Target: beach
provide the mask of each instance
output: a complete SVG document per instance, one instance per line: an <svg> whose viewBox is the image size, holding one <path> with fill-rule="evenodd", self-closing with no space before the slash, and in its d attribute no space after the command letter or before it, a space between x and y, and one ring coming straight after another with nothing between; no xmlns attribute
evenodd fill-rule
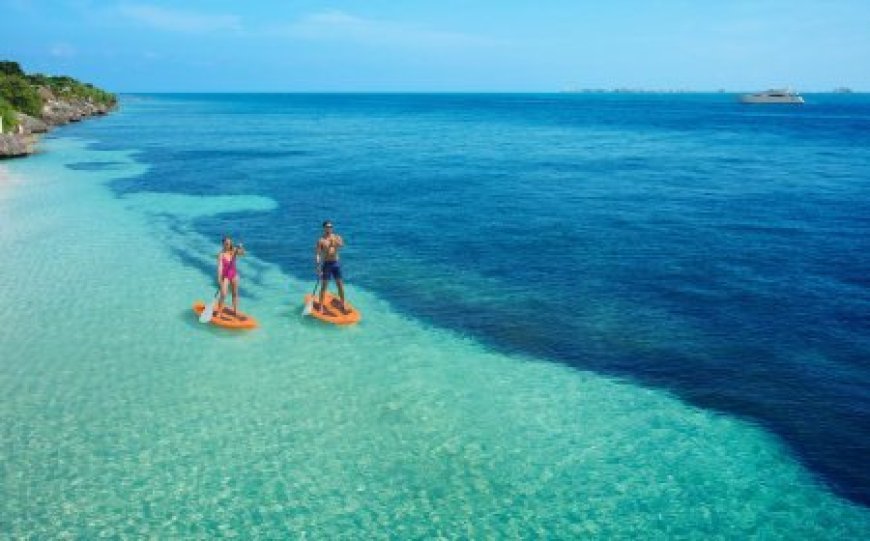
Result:
<svg viewBox="0 0 870 541"><path fill-rule="evenodd" d="M16 537L243 537L683 538L860 539L870 534L870 511L836 491L794 451L796 444L750 414L729 414L728 406L704 408L683 389L643 375L634 378L591 360L585 367L554 354L536 355L534 325L525 337L516 325L510 342L480 321L464 333L441 298L467 298L467 288L490 300L515 287L505 304L535 297L535 290L518 288L487 265L509 263L475 256L475 243L465 244L468 272L451 281L450 257L435 256L437 241L410 227L391 245L399 216L416 224L452 222L438 233L445 246L462 237L465 215L511 229L510 219L459 212L455 202L486 195L495 207L521 206L500 189L511 181L465 170L463 183L449 184L441 159L471 168L504 158L503 149L481 143L492 128L460 118L480 163L470 163L451 144L443 106L427 109L412 121L433 143L422 151L381 108L366 116L349 104L316 107L291 101L278 125L273 105L246 104L269 121L260 132L257 152L249 151L244 126L207 140L235 104L225 98L136 97L111 117L56 132L41 143L46 152L0 166L0 241L6 248L0 309L0 428L0 465L0 531ZM656 341L698 343L706 333L656 306L647 306L641 323L626 324L627 300L613 299L583 309L565 327L578 348L621 347L633 357L662 352ZM352 328L335 329L301 317L302 297L313 286L310 258L319 218L328 213L348 239L349 294L364 320ZM213 294L213 266L221 232L242 238L251 254L240 261L244 310L259 318L261 327L251 333L233 333L198 323L190 305ZM522 195L556 215L572 196L550 170L538 179L550 188ZM445 202L407 180L427 164L441 172L439 189L462 195ZM627 207L634 196L630 183L582 192L589 199L625 195L611 203ZM169 152L147 134L169 133L175 123L189 128ZM384 162L345 159L348 147L389 154ZM288 205L273 186L299 186L298 206ZM377 244L388 246L382 265L361 248ZM383 133L378 145L359 137L368 128ZM408 300L428 299L427 310L408 310ZM495 316L526 317L495 303ZM564 129L545 123L543 129L557 141ZM123 135L144 133L141 145ZM550 225L540 214L534 227ZM419 206L395 210L410 200ZM590 205L586 217L602 210Z"/></svg>

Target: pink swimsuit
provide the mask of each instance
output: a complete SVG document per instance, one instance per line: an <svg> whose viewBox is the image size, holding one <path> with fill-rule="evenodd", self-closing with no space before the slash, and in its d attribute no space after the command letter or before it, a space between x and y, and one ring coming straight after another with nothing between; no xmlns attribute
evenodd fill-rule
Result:
<svg viewBox="0 0 870 541"><path fill-rule="evenodd" d="M234 255L229 261L222 256L222 278L225 278L231 281L237 276L236 263L236 258Z"/></svg>

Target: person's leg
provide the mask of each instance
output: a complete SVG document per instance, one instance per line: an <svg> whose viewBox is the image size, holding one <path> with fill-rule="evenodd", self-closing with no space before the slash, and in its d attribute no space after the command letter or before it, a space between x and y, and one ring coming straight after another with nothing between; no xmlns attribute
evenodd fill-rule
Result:
<svg viewBox="0 0 870 541"><path fill-rule="evenodd" d="M343 280L337 277L335 281L337 286L341 303L342 311L347 312L345 301L345 294L343 286Z"/></svg>
<svg viewBox="0 0 870 541"><path fill-rule="evenodd" d="M226 294L227 296L228 281L226 278L222 278L220 282L220 293L218 303L217 312L220 313L222 312L225 300Z"/></svg>
<svg viewBox="0 0 870 541"><path fill-rule="evenodd" d="M337 288L338 288L342 311L345 313L347 313L345 306L345 294L343 284L343 276L342 276L340 264L336 262L333 269L333 275Z"/></svg>
<svg viewBox="0 0 870 541"><path fill-rule="evenodd" d="M321 284L319 300L320 302L320 310L322 313L326 313L325 298L328 286L329 275L328 273L329 269L328 265L324 264L321 270Z"/></svg>
<svg viewBox="0 0 870 541"><path fill-rule="evenodd" d="M239 289L238 285L239 281L238 275L232 279L231 285L232 283L232 297L233 311L234 315L238 315L238 303Z"/></svg>

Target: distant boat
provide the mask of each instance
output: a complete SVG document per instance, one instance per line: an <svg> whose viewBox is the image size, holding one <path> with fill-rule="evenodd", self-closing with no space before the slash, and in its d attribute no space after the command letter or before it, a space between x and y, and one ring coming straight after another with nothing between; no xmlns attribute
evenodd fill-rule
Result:
<svg viewBox="0 0 870 541"><path fill-rule="evenodd" d="M839 87L835 89L834 89L833 93L840 94L850 94L854 92L849 88L847 87Z"/></svg>
<svg viewBox="0 0 870 541"><path fill-rule="evenodd" d="M742 95L740 99L741 103L754 104L805 104L804 100L798 93L788 89L779 89L777 90L770 90L763 92Z"/></svg>

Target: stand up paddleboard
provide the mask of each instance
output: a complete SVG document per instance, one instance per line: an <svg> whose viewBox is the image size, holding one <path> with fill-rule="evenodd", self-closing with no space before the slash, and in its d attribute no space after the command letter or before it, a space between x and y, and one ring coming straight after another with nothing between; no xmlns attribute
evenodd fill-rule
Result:
<svg viewBox="0 0 870 541"><path fill-rule="evenodd" d="M252 329L258 327L258 322L252 317L242 312L234 314L231 308L224 306L222 311L219 314L216 309L210 321L210 322L217 326L232 329ZM193 305L193 311L200 316L205 308L205 302L201 301L196 301Z"/></svg>
<svg viewBox="0 0 870 541"><path fill-rule="evenodd" d="M324 303L326 307L325 314L321 309L319 297L307 293L304 298L305 303L313 302L313 308L310 314L313 317L324 322L339 325L350 325L359 322L361 318L360 312L347 302L343 312L340 300L328 292L325 295Z"/></svg>

